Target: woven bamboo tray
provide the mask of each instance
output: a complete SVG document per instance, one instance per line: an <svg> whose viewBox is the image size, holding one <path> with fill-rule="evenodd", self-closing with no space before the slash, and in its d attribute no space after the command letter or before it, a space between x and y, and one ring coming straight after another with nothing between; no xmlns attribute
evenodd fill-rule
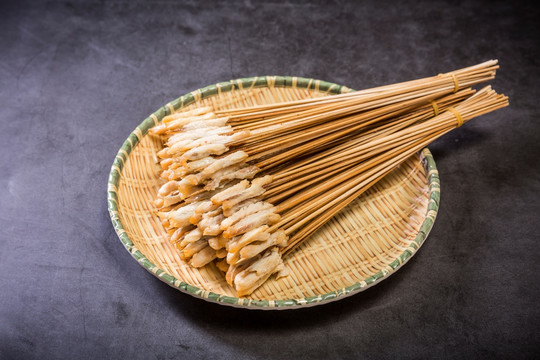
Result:
<svg viewBox="0 0 540 360"><path fill-rule="evenodd" d="M290 309L326 303L360 292L388 277L412 257L423 243L433 224L438 208L440 187L435 163L428 148L412 157L344 209L283 260L290 271L290 276L276 280L272 278L247 298L236 298L233 290L225 281L223 274L212 264L200 269L192 268L182 261L176 249L168 242L166 233L153 211L152 203L161 184L156 153L162 147L160 138L147 134L148 130L171 112L188 110L196 107L212 105L215 110L314 97L351 91L343 86L312 79L274 76L247 78L216 84L187 94L166 105L151 115L132 132L119 151L112 166L108 184L108 206L113 225L123 245L142 266L158 278L171 286L191 295L220 304L256 309Z"/></svg>

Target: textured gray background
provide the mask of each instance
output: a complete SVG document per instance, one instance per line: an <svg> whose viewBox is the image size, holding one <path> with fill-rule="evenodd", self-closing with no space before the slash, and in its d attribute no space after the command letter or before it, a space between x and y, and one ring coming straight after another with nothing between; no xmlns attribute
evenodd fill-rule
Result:
<svg viewBox="0 0 540 360"><path fill-rule="evenodd" d="M539 239L540 191L539 60L538 11L529 3L513 1L487 2L402 1L398 2L293 2L207 1L201 2L143 1L0 2L0 359L105 358L297 359L412 358L533 358L539 351ZM106 181L112 160L125 138L146 116L169 101L199 87L234 78L261 75L294 75L324 79L358 89L432 75L493 58L498 58L502 66L493 87L510 96L511 107L477 119L431 145L442 178L442 204L433 231L419 253L394 276L366 292L322 307L284 312L250 312L210 304L184 295L153 278L124 250L111 225L106 208Z"/></svg>

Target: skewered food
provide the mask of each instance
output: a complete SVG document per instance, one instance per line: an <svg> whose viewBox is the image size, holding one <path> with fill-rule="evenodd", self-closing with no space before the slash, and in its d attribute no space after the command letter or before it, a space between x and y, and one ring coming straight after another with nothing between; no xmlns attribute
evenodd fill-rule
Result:
<svg viewBox="0 0 540 360"><path fill-rule="evenodd" d="M156 212L186 262L195 267L204 266L212 262L224 272L227 282L237 290L238 296L248 296L274 273L285 275L282 257L291 251L344 207L409 157L439 137L475 117L508 105L508 99L486 87L476 93L470 86L492 79L498 66L496 61L489 61L482 64L429 78L350 93L300 101L221 111L209 107L171 114L151 130L152 134L162 136L164 147L158 154L162 170L161 177L166 180L157 193Z"/></svg>

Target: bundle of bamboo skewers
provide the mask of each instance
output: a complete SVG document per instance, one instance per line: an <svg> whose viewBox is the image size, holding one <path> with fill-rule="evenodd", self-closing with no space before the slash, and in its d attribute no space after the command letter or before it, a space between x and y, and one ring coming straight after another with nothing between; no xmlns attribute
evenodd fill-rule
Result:
<svg viewBox="0 0 540 360"><path fill-rule="evenodd" d="M489 61L481 64L428 78L338 95L222 111L207 108L175 113L165 117L150 133L163 136L164 148L158 153L162 169L161 177L167 181L159 190L156 201L157 213L184 260L198 268L214 261L217 267L225 272L228 283L236 288L238 296L249 295L273 274L287 275L281 259L348 204L408 158L439 137L475 117L508 105L507 97L497 94L488 86L476 92L470 86L494 79L498 61Z"/></svg>

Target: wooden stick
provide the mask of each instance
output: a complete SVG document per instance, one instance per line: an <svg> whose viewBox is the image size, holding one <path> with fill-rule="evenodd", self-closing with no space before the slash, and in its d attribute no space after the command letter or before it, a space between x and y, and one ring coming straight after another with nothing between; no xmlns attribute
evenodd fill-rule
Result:
<svg viewBox="0 0 540 360"><path fill-rule="evenodd" d="M292 236L287 247L283 250L284 254L289 251L317 229L326 221L398 164L406 160L408 156L424 147L435 139L457 127L455 120L452 116L457 116L452 112L448 111L435 118L445 119L446 123L439 121L434 122L439 130L421 138L411 145L403 145L376 158L360 170L351 172L329 185L303 192L289 200L278 205L279 212L283 212L283 219L274 226L284 228L287 234L293 233L303 225L307 225ZM497 95L490 88L486 87L456 107L465 121L479 114L485 113L488 109L493 110L508 105L508 99L503 95ZM343 179L352 174L350 183L344 183ZM316 195L327 192L324 196ZM333 186L335 190L328 192Z"/></svg>
<svg viewBox="0 0 540 360"><path fill-rule="evenodd" d="M300 161L296 161L292 163L287 167L273 174L274 178L273 184L278 184L290 181L296 178L298 173L305 172L311 168L326 166L330 166L337 160L342 161L352 154L356 154L355 147L386 136L413 124L413 123L426 120L434 116L432 105L422 107L419 111L404 116L395 118L383 125L376 125L371 129L349 139L338 145L333 146L327 150ZM455 104L464 98L474 93L471 89L458 94L438 100L438 110L441 112L445 110L450 106Z"/></svg>
<svg viewBox="0 0 540 360"><path fill-rule="evenodd" d="M316 127L312 130L306 132L306 135L300 136L298 141L293 143L286 143L277 147L268 149L264 152L250 156L249 161L260 159L266 155L278 153L270 158L255 162L257 166L264 170L271 166L286 162L300 154L305 154L311 148L334 141L367 126L392 117L399 115L416 108L437 97L442 94L436 95L429 95L403 103L390 105L379 109L375 109L366 113L345 117L343 121L324 124ZM315 140L307 141L314 138Z"/></svg>
<svg viewBox="0 0 540 360"><path fill-rule="evenodd" d="M284 107L288 109L292 112L301 110L302 106L311 105L318 102L323 103L338 101L342 99L367 97L375 95L387 94L391 92L412 90L442 80L448 83L448 89L454 90L454 81L451 75L454 74L461 88L467 87L493 78L498 67L497 60L491 60L473 66L464 68L447 73L431 77L383 86L364 90L317 98L310 98L301 100L261 105L252 107L231 109L227 110L217 111L216 114L228 114L232 115L239 114L247 114L252 113L252 116L259 119L265 115L273 115L271 110ZM473 81L477 81L467 85L464 83ZM479 80L484 78L487 80Z"/></svg>

